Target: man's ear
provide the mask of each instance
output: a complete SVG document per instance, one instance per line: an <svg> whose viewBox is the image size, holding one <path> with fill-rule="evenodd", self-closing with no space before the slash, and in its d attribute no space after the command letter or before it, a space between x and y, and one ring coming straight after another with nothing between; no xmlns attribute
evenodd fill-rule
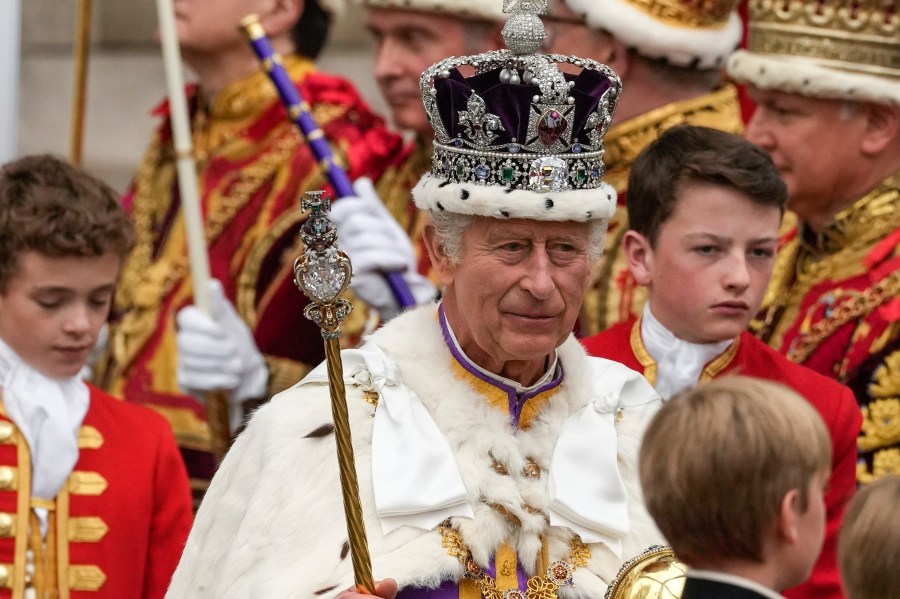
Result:
<svg viewBox="0 0 900 599"><path fill-rule="evenodd" d="M260 15L260 22L270 38L275 38L290 33L294 26L299 20L303 12L305 5L305 0L272 0L269 4L269 10L265 13Z"/></svg>
<svg viewBox="0 0 900 599"><path fill-rule="evenodd" d="M653 264L653 250L648 239L641 234L633 230L628 230L623 237L622 245L623 251L628 267L637 283L644 286L649 285L651 279Z"/></svg>
<svg viewBox="0 0 900 599"><path fill-rule="evenodd" d="M437 275L441 285L445 287L451 283L455 272L455 268L448 256L444 252L440 244L435 230L433 225L427 224L423 232L423 239L430 257L432 268Z"/></svg>
<svg viewBox="0 0 900 599"><path fill-rule="evenodd" d="M862 153L868 156L878 155L886 150L896 148L900 137L900 107L871 103L867 103L862 106L866 113L866 124L861 147Z"/></svg>
<svg viewBox="0 0 900 599"><path fill-rule="evenodd" d="M630 71L633 59L631 53L629 53L627 44L610 34L606 34L609 39L610 50L608 59L605 62L623 81Z"/></svg>
<svg viewBox="0 0 900 599"><path fill-rule="evenodd" d="M805 511L801 509L801 499L799 490L793 489L786 493L781 502L776 526L779 537L784 543L792 545L799 541L798 518Z"/></svg>

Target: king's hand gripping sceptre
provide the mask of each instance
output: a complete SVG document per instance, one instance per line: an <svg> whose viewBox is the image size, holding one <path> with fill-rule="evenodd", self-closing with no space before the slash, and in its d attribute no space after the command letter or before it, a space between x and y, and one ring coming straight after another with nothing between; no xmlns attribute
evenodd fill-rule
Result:
<svg viewBox="0 0 900 599"><path fill-rule="evenodd" d="M303 256L297 258L294 264L295 284L312 302L304 309L304 315L319 326L324 340L343 500L356 586L361 590L374 595L374 584L361 506L352 445L339 344L341 323L352 309L351 303L340 296L349 284L352 274L352 267L348 256L336 246L337 231L327 216L331 201L320 191L305 193L301 203L301 211L310 213L300 232L305 249Z"/></svg>

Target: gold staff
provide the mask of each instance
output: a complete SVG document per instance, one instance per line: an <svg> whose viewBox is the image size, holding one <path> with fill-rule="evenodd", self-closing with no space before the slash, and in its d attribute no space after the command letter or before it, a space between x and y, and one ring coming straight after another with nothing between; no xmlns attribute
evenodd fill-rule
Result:
<svg viewBox="0 0 900 599"><path fill-rule="evenodd" d="M70 159L73 165L81 165L83 145L87 79L88 73L88 55L90 40L91 16L91 0L79 0L74 51L74 67L72 117L72 126L70 142Z"/></svg>
<svg viewBox="0 0 900 599"><path fill-rule="evenodd" d="M304 311L304 315L319 326L324 340L343 500L356 586L363 592L374 594L374 584L359 494L346 399L339 342L341 324L352 308L350 302L340 296L348 285L352 274L352 267L348 256L336 246L336 229L326 214L330 207L330 201L322 191L306 192L301 202L301 211L312 211L300 231L305 248L304 256L296 258L294 265L295 283L311 302Z"/></svg>

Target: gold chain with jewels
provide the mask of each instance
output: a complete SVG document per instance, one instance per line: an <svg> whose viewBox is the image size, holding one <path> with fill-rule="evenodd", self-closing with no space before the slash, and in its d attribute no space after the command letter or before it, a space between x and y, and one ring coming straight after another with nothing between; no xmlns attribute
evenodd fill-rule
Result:
<svg viewBox="0 0 900 599"><path fill-rule="evenodd" d="M442 545L451 557L456 557L465 568L464 577L477 585L484 599L556 599L558 588L565 586L574 586L572 577L576 568L585 566L590 558L590 549L577 536L573 537L570 552L565 560L558 560L551 563L543 574L539 573L528 578L526 591L516 588L501 590L497 588L495 578L490 576L474 560L459 531L455 530L447 520L438 526L442 536Z"/></svg>
<svg viewBox="0 0 900 599"><path fill-rule="evenodd" d="M752 324L757 336L771 343L787 306L798 305L814 286L829 278L838 278L844 275L839 271L843 266L857 264L863 255L878 241L900 227L900 193L897 188L900 175L895 175L835 218L835 222L824 232L819 245L833 244L838 249L823 256L816 252L809 251L800 239L796 239L780 251L766 298L764 314L758 324ZM834 328L812 342L808 352L814 350L816 344L834 332Z"/></svg>
<svg viewBox="0 0 900 599"><path fill-rule="evenodd" d="M843 302L833 309L830 316L814 324L808 333L796 338L787 354L788 359L796 363L803 363L814 350L823 341L844 325L856 318L869 313L889 300L896 298L900 292L900 272L893 272L859 295Z"/></svg>

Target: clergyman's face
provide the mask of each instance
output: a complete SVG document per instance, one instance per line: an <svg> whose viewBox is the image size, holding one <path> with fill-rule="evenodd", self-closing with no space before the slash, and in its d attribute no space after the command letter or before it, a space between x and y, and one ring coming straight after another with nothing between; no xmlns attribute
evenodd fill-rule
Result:
<svg viewBox="0 0 900 599"><path fill-rule="evenodd" d="M732 188L707 183L687 182L679 186L677 203L670 217L662 224L654 247L643 237L632 231L626 233L626 251L630 253L631 244L641 244L643 260L628 260L637 281L647 286L651 312L662 324L680 339L696 343L711 343L735 338L744 330L759 309L774 266L781 216L778 206L759 205Z"/></svg>
<svg viewBox="0 0 900 599"><path fill-rule="evenodd" d="M466 55L470 50L464 21L455 17L404 9L370 8L367 25L375 40L376 46L374 74L380 90L389 108L394 125L401 129L413 131L428 138L433 134L426 117L419 85L421 74L435 63L448 57Z"/></svg>
<svg viewBox="0 0 900 599"><path fill-rule="evenodd" d="M97 257L50 257L30 250L19 257L19 271L11 277L4 292L0 293L0 336L22 359L44 375L53 378L67 378L77 375L86 362L94 346L99 333L108 316L121 261L117 255L110 253Z"/></svg>
<svg viewBox="0 0 900 599"><path fill-rule="evenodd" d="M468 356L481 366L495 373L507 375L506 366L513 362L534 367L540 372L542 361L572 333L590 275L589 251L590 227L587 223L565 222L542 222L520 219L503 220L477 216L463 235L462 258L456 266L441 265L437 271L447 289L444 301L459 343Z"/></svg>

